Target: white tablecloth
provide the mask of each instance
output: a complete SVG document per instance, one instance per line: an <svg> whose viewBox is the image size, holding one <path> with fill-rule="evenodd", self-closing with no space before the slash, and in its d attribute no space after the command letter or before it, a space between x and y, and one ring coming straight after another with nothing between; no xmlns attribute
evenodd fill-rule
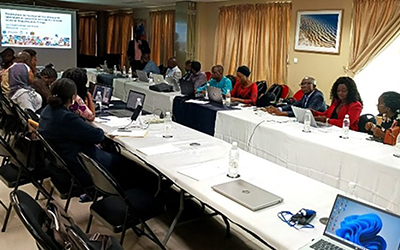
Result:
<svg viewBox="0 0 400 250"><path fill-rule="evenodd" d="M119 98L125 102L127 101L128 95L130 90L134 90L138 92L144 93L146 95L144 103L144 110L148 112L153 113L154 110L159 109L165 113L167 111L172 111L173 100L175 96L180 95L180 92L168 92L166 93L153 91L149 89L150 84L145 82L128 80L126 79L114 79L113 83L114 91L113 95Z"/></svg>
<svg viewBox="0 0 400 250"><path fill-rule="evenodd" d="M217 173L206 179L198 181L177 172L182 169L195 164L200 165L211 161L215 164L227 169L228 165L228 156L230 145L223 141L174 123L172 130L173 137L166 139L162 137L164 130L164 124L156 124L150 126L148 135L144 138L138 138L118 137L114 138L130 151L160 171L184 190L221 213L229 219L256 234L276 249L297 249L317 236L322 235L324 226L318 222L319 218L328 216L336 194L341 191L297 173L281 167L244 151L240 152L239 170L241 178L284 198L284 202L280 204L254 212L223 196L212 190L211 186L233 180L226 176L226 173ZM312 223L317 227L313 229L307 229L297 230L288 226L277 217L277 213L284 210L295 212L303 208L317 210L317 216ZM173 145L181 149L177 152L154 155L145 155L136 149L164 144ZM111 131L104 123L98 125L106 131ZM189 146L196 141L200 146Z"/></svg>
<svg viewBox="0 0 400 250"><path fill-rule="evenodd" d="M346 140L339 138L341 132L340 128L334 127L324 130L312 129L311 133L302 132L303 125L295 122L289 118L277 117L264 113L260 116L255 114L253 110L238 110L240 111L218 112L215 127L215 136L228 142L237 141L240 148L287 168L342 190L347 190L349 181L357 184L356 191L358 195L364 199L396 212L400 214L400 159L392 156L395 151L394 147L366 140L367 134L350 131L350 139Z"/></svg>

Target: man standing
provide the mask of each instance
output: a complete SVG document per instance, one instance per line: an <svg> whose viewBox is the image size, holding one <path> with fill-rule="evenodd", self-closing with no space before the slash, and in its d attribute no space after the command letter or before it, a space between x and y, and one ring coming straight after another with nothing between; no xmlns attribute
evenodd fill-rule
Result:
<svg viewBox="0 0 400 250"><path fill-rule="evenodd" d="M131 40L128 45L127 55L133 73L135 73L137 69L141 70L143 68L141 60L142 54L147 53L145 54L150 54L150 49L149 45L147 41L142 39L142 35L140 29L136 26L134 36L134 40Z"/></svg>
<svg viewBox="0 0 400 250"><path fill-rule="evenodd" d="M167 64L168 64L168 68L165 76L174 79L177 83L182 77L182 73L178 66L176 65L178 65L177 61L175 57L171 57L170 59L169 57Z"/></svg>
<svg viewBox="0 0 400 250"><path fill-rule="evenodd" d="M280 116L285 116L294 117L294 114L292 110L291 106L294 106L302 108L311 109L322 112L326 110L326 105L324 101L324 97L322 92L316 89L316 80L311 77L304 77L301 83L299 84L303 93L303 97L298 101L294 102L292 105L288 105L277 108L272 106L267 107L267 111L272 114Z"/></svg>
<svg viewBox="0 0 400 250"><path fill-rule="evenodd" d="M213 66L211 71L212 73L212 78L209 82L210 87L221 88L221 92L224 96L226 94L228 90L232 92L232 84L230 80L227 77L223 76L223 67L220 65L217 65ZM207 89L207 85L205 85L197 89L197 92L202 92L204 93Z"/></svg>

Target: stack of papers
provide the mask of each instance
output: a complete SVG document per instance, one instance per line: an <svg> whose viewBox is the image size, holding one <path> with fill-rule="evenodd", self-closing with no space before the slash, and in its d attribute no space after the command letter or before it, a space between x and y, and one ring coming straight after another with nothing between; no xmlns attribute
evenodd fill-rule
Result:
<svg viewBox="0 0 400 250"><path fill-rule="evenodd" d="M205 162L207 163L193 165L181 168L178 172L179 173L186 176L198 181L199 181L215 176L221 175L226 173L227 171L228 166L224 166L223 164L215 162Z"/></svg>
<svg viewBox="0 0 400 250"><path fill-rule="evenodd" d="M107 116L103 117L97 117L95 118L95 122L99 123L104 124L110 127L123 127L129 124L131 121L130 117L124 117L122 118L114 116Z"/></svg>

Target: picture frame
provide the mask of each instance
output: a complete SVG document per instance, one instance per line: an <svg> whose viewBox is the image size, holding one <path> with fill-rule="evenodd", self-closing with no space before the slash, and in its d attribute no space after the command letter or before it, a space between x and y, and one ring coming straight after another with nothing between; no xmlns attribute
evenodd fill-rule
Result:
<svg viewBox="0 0 400 250"><path fill-rule="evenodd" d="M340 54L341 35L343 10L320 10L316 11L298 11L297 16L295 40L295 51L313 52L318 53Z"/></svg>

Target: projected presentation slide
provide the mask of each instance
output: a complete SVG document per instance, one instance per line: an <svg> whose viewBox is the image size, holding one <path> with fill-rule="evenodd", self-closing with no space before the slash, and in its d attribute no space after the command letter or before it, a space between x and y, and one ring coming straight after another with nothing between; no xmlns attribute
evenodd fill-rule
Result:
<svg viewBox="0 0 400 250"><path fill-rule="evenodd" d="M1 9L1 42L2 46L21 47L37 47L48 48L71 49L71 15L67 14L44 12L7 9Z"/></svg>

